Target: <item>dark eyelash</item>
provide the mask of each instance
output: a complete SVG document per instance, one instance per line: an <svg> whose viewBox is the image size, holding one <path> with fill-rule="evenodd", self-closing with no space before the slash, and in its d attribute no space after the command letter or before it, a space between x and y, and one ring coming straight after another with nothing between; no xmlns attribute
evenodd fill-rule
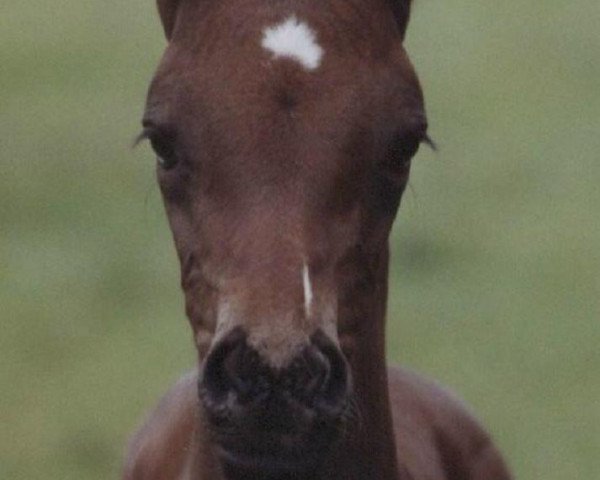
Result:
<svg viewBox="0 0 600 480"><path fill-rule="evenodd" d="M150 130L146 128L145 128L138 134L137 134L132 142L132 148L135 148L145 141L149 140L150 136Z"/></svg>
<svg viewBox="0 0 600 480"><path fill-rule="evenodd" d="M161 131L150 126L144 126L142 131L134 140L133 146L134 148L144 141L150 141L153 149L158 156L165 157L169 156L173 153L172 151L173 135L167 131Z"/></svg>
<svg viewBox="0 0 600 480"><path fill-rule="evenodd" d="M436 142L427 134L424 134L423 139L422 137L421 143L425 144L435 152L439 151L438 150L438 146Z"/></svg>

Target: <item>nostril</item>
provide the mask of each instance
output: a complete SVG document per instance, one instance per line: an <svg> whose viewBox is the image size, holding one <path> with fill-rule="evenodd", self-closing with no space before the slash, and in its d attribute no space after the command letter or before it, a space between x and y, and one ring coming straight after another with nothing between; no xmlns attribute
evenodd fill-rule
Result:
<svg viewBox="0 0 600 480"><path fill-rule="evenodd" d="M317 393L322 391L328 384L332 373L331 368L331 363L324 353L313 347L313 353L307 360L307 372L308 376L307 387L306 387L308 391Z"/></svg>
<svg viewBox="0 0 600 480"><path fill-rule="evenodd" d="M322 409L334 411L342 407L346 400L350 389L350 380L349 371L346 360L338 347L322 332L319 332L312 337L313 345L318 349L320 353L326 360L328 365L327 374L324 378L316 398L317 405Z"/></svg>
<svg viewBox="0 0 600 480"><path fill-rule="evenodd" d="M294 396L308 402L313 401L316 396L322 393L323 390L328 382L331 372L331 366L327 357L318 349L312 345L305 349L301 355L295 359L284 378L286 379L287 386Z"/></svg>
<svg viewBox="0 0 600 480"><path fill-rule="evenodd" d="M229 372L232 362L230 358L236 355L240 348L241 343L246 339L241 329L236 329L218 344L207 357L203 373L202 385L203 389L213 402L220 402L225 400L230 389L231 378Z"/></svg>
<svg viewBox="0 0 600 480"><path fill-rule="evenodd" d="M247 371L249 367L250 355L247 349L243 343L239 343L224 357L222 365L222 374L224 385L226 389L235 391L239 394L243 396L247 395L251 387L248 381L248 375Z"/></svg>
<svg viewBox="0 0 600 480"><path fill-rule="evenodd" d="M349 376L346 361L337 347L322 332L313 336L311 345L292 363L283 376L284 388L295 398L310 406L335 413L336 409L341 408L348 394L349 388Z"/></svg>
<svg viewBox="0 0 600 480"><path fill-rule="evenodd" d="M287 399L311 409L315 409L326 416L338 416L346 405L350 388L349 370L345 359L338 347L324 334L319 332L311 337L311 343L283 370L273 370L263 361L258 352L247 343L247 334L239 327L231 332L213 348L206 359L200 386L200 394L210 414L218 420L226 417L241 407L271 405L268 409L272 411L273 401Z"/></svg>
<svg viewBox="0 0 600 480"><path fill-rule="evenodd" d="M264 375L258 353L247 345L245 333L239 328L229 333L213 350L208 356L204 368L202 383L204 398L214 405L225 404L233 393L238 401L246 401L259 395L265 384L261 379Z"/></svg>

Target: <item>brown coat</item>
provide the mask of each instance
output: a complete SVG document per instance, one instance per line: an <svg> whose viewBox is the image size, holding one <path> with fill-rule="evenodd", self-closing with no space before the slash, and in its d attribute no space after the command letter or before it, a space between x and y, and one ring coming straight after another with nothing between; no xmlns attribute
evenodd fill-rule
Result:
<svg viewBox="0 0 600 480"><path fill-rule="evenodd" d="M507 480L511 478L502 458L488 435L461 401L449 391L430 381L404 368L390 367L388 371L390 395L400 478L416 480ZM193 474L193 466L198 460L198 444L209 443L202 425L196 391L197 373L193 372L185 376L171 389L132 440L127 457L124 480L199 480ZM208 466L202 479L222 480L222 476L215 464Z"/></svg>

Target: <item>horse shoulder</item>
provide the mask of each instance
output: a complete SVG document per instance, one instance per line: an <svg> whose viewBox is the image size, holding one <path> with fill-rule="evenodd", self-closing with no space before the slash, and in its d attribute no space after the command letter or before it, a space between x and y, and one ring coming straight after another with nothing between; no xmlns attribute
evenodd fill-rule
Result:
<svg viewBox="0 0 600 480"><path fill-rule="evenodd" d="M197 378L197 372L191 372L180 379L161 400L158 405L131 439L125 459L123 476L123 480L184 480L186 465L189 461L191 444L194 438L196 426L197 398L196 392Z"/></svg>
<svg viewBox="0 0 600 480"><path fill-rule="evenodd" d="M490 437L464 403L451 392L437 384L411 371L398 367L390 367L388 374L390 397L396 441L397 454L400 464L417 480L423 478L435 480L510 480L511 476L502 457Z"/></svg>

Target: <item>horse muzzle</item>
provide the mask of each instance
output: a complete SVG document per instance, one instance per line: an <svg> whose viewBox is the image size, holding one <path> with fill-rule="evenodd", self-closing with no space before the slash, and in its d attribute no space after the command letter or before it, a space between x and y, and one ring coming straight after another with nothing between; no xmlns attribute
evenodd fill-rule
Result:
<svg viewBox="0 0 600 480"><path fill-rule="evenodd" d="M207 358L199 385L199 393L222 458L226 466L247 475L254 471L269 472L273 474L305 472L317 466L319 460L341 434L351 403L351 380L347 362L338 347L321 331L314 334L307 345L283 368L273 369L248 342L246 333L239 327L231 332L212 349Z"/></svg>

